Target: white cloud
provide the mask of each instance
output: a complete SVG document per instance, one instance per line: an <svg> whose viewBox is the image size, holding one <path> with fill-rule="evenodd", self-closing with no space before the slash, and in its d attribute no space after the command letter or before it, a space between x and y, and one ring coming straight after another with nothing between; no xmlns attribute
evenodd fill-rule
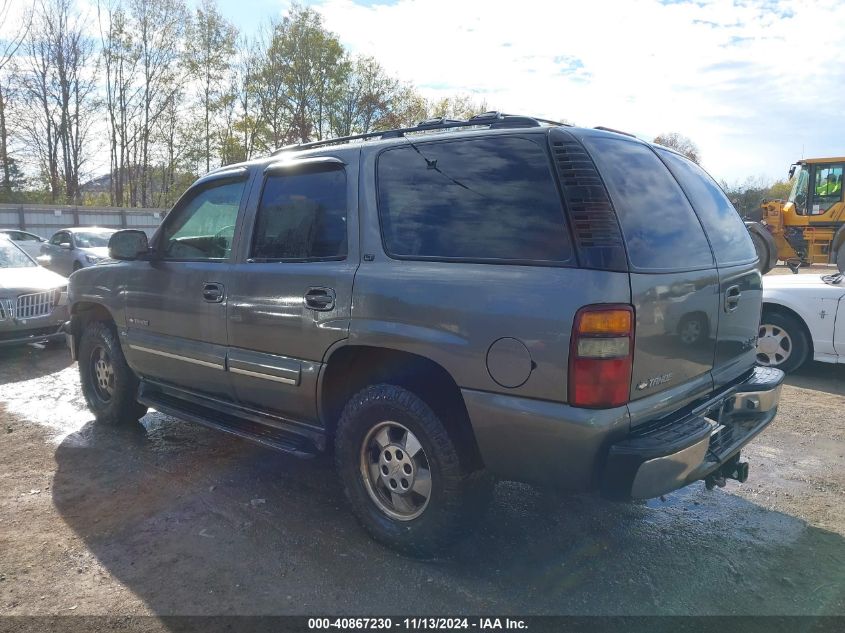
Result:
<svg viewBox="0 0 845 633"><path fill-rule="evenodd" d="M604 125L629 131L648 139L663 131L678 131L692 137L702 149L705 165L716 177L735 181L751 175L784 176L790 162L804 156L845 154L845 71L840 63L845 56L845 3L831 0L804 3L769 0L694 2L553 2L534 0L499 4L484 0L400 0L386 4L361 4L348 0L325 0L317 4L327 24L353 52L374 55L394 74L414 82L428 97L469 92L499 110L570 119L582 125Z"/></svg>

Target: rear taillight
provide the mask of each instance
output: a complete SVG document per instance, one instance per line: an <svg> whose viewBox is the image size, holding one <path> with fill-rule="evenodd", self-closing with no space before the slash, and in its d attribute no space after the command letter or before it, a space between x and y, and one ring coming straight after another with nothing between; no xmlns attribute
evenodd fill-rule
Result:
<svg viewBox="0 0 845 633"><path fill-rule="evenodd" d="M569 363L569 401L572 406L588 408L606 408L624 405L629 401L634 339L634 314L631 305L594 305L581 308L576 315L572 332Z"/></svg>

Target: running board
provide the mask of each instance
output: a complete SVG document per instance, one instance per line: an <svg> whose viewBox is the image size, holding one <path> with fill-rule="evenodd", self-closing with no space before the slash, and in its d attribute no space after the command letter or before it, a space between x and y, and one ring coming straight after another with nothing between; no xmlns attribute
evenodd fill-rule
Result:
<svg viewBox="0 0 845 633"><path fill-rule="evenodd" d="M306 438L266 424L246 419L165 393L141 387L137 402L155 409L161 413L228 433L255 442L264 446L302 458L313 458L319 450Z"/></svg>

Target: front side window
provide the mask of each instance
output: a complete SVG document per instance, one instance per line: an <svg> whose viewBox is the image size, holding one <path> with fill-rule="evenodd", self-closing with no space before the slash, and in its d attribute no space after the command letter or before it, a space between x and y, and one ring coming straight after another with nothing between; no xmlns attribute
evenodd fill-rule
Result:
<svg viewBox="0 0 845 633"><path fill-rule="evenodd" d="M724 265L748 262L756 258L756 251L743 221L720 187L706 172L693 162L672 152L658 149L658 153L683 189L693 206L710 240L717 264Z"/></svg>
<svg viewBox="0 0 845 633"><path fill-rule="evenodd" d="M246 180L213 185L202 189L186 202L168 215L168 222L164 228L159 248L163 258L178 260L223 260L230 256L241 199L245 188Z"/></svg>
<svg viewBox="0 0 845 633"><path fill-rule="evenodd" d="M516 137L495 137L491 138L406 145L385 151L379 158L377 170L379 211L385 249L393 257L471 260L479 261L568 262L572 257L572 249L561 201L554 182L545 148L529 139Z"/></svg>
<svg viewBox="0 0 845 633"><path fill-rule="evenodd" d="M818 165L815 169L814 187L813 192L814 196L811 211L812 215L824 214L835 204L842 200L842 189L843 165Z"/></svg>
<svg viewBox="0 0 845 633"><path fill-rule="evenodd" d="M51 244L56 245L66 244L70 244L70 238L68 233L64 232L59 232L53 236L51 240Z"/></svg>
<svg viewBox="0 0 845 633"><path fill-rule="evenodd" d="M347 200L345 171L339 166L311 168L304 172L279 173L269 175L266 180L259 205L253 244L250 258L255 261L319 261L344 259L347 253Z"/></svg>
<svg viewBox="0 0 845 633"><path fill-rule="evenodd" d="M647 271L698 269L713 265L713 257L701 224L678 184L656 154L648 146L638 142L602 136L593 136L584 138L584 143L598 167L605 181L618 216L627 247L630 263L634 268Z"/></svg>

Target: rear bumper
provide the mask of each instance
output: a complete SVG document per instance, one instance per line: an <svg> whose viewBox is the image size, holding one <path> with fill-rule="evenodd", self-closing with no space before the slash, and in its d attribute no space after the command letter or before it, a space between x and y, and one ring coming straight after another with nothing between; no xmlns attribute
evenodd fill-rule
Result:
<svg viewBox="0 0 845 633"><path fill-rule="evenodd" d="M639 426L625 440L613 444L609 450L601 482L602 495L615 499L651 498L670 492L707 476L736 462L741 449L766 427L776 415L784 374L781 370L757 367L747 379L695 408L680 419L660 420Z"/></svg>
<svg viewBox="0 0 845 633"><path fill-rule="evenodd" d="M462 393L482 460L487 470L499 478L570 490L586 490L600 488L605 496L616 499L649 498L661 495L705 477L735 459L741 448L770 423L776 414L784 372L756 367L741 383L722 390L705 401L690 405L672 417L638 424L632 432L629 410L626 406L603 410L582 409L563 404L466 389Z"/></svg>

